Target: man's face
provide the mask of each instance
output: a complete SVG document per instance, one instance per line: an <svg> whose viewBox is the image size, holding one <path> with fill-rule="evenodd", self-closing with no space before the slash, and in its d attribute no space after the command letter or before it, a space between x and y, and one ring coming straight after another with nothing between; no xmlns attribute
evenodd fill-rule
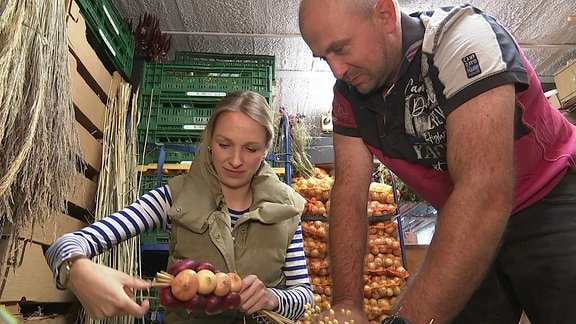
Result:
<svg viewBox="0 0 576 324"><path fill-rule="evenodd" d="M353 13L346 7L327 0L309 0L303 7L300 17L300 30L303 38L312 51L313 55L326 60L336 78L344 81L355 87L360 93L367 93L379 88L383 85L392 77L395 70L387 67L394 65L388 54L391 52L385 46L387 35L384 31L380 20L375 17L365 17Z"/></svg>

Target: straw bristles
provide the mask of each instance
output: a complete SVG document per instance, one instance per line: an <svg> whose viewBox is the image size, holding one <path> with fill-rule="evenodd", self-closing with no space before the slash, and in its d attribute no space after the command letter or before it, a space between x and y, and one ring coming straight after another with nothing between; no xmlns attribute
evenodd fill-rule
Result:
<svg viewBox="0 0 576 324"><path fill-rule="evenodd" d="M259 312L258 310L259 318L265 322L263 323L284 324L296 324L296 322L281 315L273 311L264 310L260 310Z"/></svg>
<svg viewBox="0 0 576 324"><path fill-rule="evenodd" d="M68 55L67 33L65 21L66 9L65 0L45 1L2 0L0 8L4 8L0 19L0 217L10 225L8 248L2 251L1 269L9 261L13 263L19 248L17 241L22 228L36 224L47 224L55 214L66 211L67 194L73 185L73 177L77 162L76 153L80 151L77 133L74 124L74 112L72 103Z"/></svg>
<svg viewBox="0 0 576 324"><path fill-rule="evenodd" d="M124 82L120 82L119 88L110 90L104 123L105 127L104 132L102 165L99 176L96 204L95 220L101 219L121 209L134 202L138 195L136 183L137 172L136 153L136 128L137 124L136 105L137 94L134 95L131 107L131 86ZM139 251L139 240L135 238L123 242L112 249L96 257L94 261L128 274L136 275L137 269L137 251ZM132 324L134 320L131 316L122 316L103 320L85 319L90 323Z"/></svg>

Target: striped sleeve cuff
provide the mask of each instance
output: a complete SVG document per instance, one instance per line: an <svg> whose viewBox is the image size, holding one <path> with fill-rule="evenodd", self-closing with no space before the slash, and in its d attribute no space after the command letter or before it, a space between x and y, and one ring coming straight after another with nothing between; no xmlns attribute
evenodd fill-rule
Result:
<svg viewBox="0 0 576 324"><path fill-rule="evenodd" d="M314 305L313 293L310 285L299 285L286 290L284 290L273 288L269 288L272 293L278 298L279 302L277 313L292 320L297 320L304 315L307 304L313 307Z"/></svg>

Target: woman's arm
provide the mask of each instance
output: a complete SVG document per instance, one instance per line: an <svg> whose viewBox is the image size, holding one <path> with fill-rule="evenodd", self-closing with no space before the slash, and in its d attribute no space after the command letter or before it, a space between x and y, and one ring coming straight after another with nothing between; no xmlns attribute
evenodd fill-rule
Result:
<svg viewBox="0 0 576 324"><path fill-rule="evenodd" d="M286 277L286 281L287 289L285 290L270 288L271 292L278 298L279 304L277 312L283 316L295 320L301 317L304 313L306 304L314 305L313 293L308 274L308 269L304 252L302 232L301 224L300 223L287 251L286 262L283 270Z"/></svg>
<svg viewBox="0 0 576 324"><path fill-rule="evenodd" d="M154 228L169 228L169 221L167 217L167 211L171 204L170 190L168 186L164 186L146 193L135 202L127 207L75 232L66 234L58 238L48 249L45 256L48 263L54 274L59 289L66 288L58 280L58 270L63 261L74 255L84 255L91 258L127 239Z"/></svg>
<svg viewBox="0 0 576 324"><path fill-rule="evenodd" d="M89 317L99 319L128 314L137 317L141 317L149 310L149 300L143 300L140 304L135 302L133 294L137 290L142 290L150 288L150 283L117 270L93 262L84 256L92 257L115 246L119 243L142 232L153 228L164 227L168 224L167 211L171 204L169 188L165 186L151 191L126 208L102 219L76 232L64 235L56 240L47 251L45 256L49 265L54 273L57 287L61 289L68 288L80 301ZM63 262L74 256L73 264L68 263L61 282L59 273Z"/></svg>

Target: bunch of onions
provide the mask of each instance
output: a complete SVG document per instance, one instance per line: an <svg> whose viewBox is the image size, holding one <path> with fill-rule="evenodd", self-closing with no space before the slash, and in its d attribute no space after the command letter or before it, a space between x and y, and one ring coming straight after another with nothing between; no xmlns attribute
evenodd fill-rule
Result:
<svg viewBox="0 0 576 324"><path fill-rule="evenodd" d="M189 312L195 309L202 309L208 314L218 314L226 310L231 310L237 308L241 304L240 293L242 286L242 280L238 274L234 272L225 273L217 270L214 265L207 262L201 262L197 263L191 259L182 259L172 265L168 270L168 272L162 271L157 274L152 284L154 286L160 287L158 297L161 304L168 308L172 308L183 306Z"/></svg>

